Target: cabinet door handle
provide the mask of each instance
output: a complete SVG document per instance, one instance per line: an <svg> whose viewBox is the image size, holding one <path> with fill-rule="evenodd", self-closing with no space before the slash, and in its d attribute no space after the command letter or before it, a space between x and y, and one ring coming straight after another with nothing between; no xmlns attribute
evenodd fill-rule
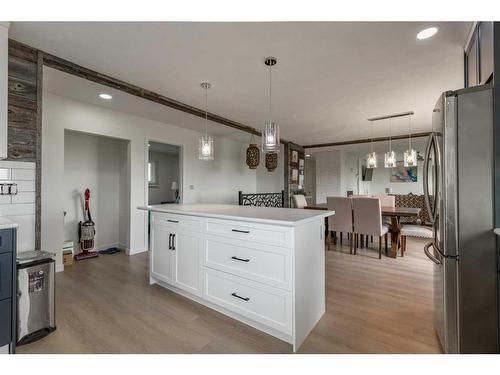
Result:
<svg viewBox="0 0 500 375"><path fill-rule="evenodd" d="M169 234L169 250L172 250L172 234Z"/></svg>
<svg viewBox="0 0 500 375"><path fill-rule="evenodd" d="M178 222L180 221L176 220L167 219L168 222L175 223L180 223Z"/></svg>
<svg viewBox="0 0 500 375"><path fill-rule="evenodd" d="M176 250L176 242L175 244L176 238L176 234L172 234L172 250Z"/></svg>
<svg viewBox="0 0 500 375"><path fill-rule="evenodd" d="M232 256L231 259L232 259L243 262L248 262L251 260L249 259L245 259L234 256Z"/></svg>
<svg viewBox="0 0 500 375"><path fill-rule="evenodd" d="M245 301L249 301L250 299L251 298L243 297L239 296L237 293L233 292L231 295L234 297L238 298Z"/></svg>
<svg viewBox="0 0 500 375"><path fill-rule="evenodd" d="M247 230L244 230L232 229L233 232L242 233L244 233L247 234L251 232Z"/></svg>

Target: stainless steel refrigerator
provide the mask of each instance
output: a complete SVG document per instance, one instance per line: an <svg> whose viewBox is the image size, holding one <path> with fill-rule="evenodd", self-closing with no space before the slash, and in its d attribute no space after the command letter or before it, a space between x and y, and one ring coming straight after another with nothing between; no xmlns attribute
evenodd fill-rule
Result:
<svg viewBox="0 0 500 375"><path fill-rule="evenodd" d="M499 321L497 295L498 277L496 242L494 232L494 183L493 94L491 86L486 85L455 91L448 91L441 95L433 112L433 129L426 148L423 174L425 200L434 226L434 240L425 246L424 251L434 263L434 322L444 353L498 353L498 327Z"/></svg>

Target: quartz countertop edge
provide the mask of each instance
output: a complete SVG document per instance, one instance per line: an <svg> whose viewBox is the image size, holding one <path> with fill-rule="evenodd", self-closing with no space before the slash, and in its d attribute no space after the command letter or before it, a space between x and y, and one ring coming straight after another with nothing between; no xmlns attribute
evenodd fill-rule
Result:
<svg viewBox="0 0 500 375"><path fill-rule="evenodd" d="M329 216L334 215L335 211L327 211L287 208L266 207L244 206L225 204L166 204L162 205L157 205L139 206L138 209L142 210L192 216L249 222L287 226L296 226L308 223L319 219L323 219Z"/></svg>
<svg viewBox="0 0 500 375"><path fill-rule="evenodd" d="M494 231L495 234L499 236L500 236L500 228L495 228Z"/></svg>
<svg viewBox="0 0 500 375"><path fill-rule="evenodd" d="M7 229L16 228L19 226L18 223L13 221L9 219L4 217L0 217L0 229Z"/></svg>

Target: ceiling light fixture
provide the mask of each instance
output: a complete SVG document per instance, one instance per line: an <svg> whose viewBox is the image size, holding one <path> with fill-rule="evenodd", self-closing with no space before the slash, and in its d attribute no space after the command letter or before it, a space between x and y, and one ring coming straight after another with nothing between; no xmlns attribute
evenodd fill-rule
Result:
<svg viewBox="0 0 500 375"><path fill-rule="evenodd" d="M408 130L409 131L408 135L409 139L409 145L408 150L404 152L404 165L405 167L409 167L416 166L417 164L417 155L416 150L412 149L411 140L411 115L407 117L409 117L409 121Z"/></svg>
<svg viewBox="0 0 500 375"><path fill-rule="evenodd" d="M438 28L436 27L429 27L431 28L427 28L421 31L417 34L417 39L421 40L426 39L427 39L433 36L438 32Z"/></svg>
<svg viewBox="0 0 500 375"><path fill-rule="evenodd" d="M268 152L278 153L280 148L280 141L279 128L277 124L272 121L272 76L271 72L272 70L272 66L276 65L277 59L273 57L268 57L265 59L265 63L269 68L269 122L265 124L264 128L262 132L262 151L267 153Z"/></svg>
<svg viewBox="0 0 500 375"><path fill-rule="evenodd" d="M377 156L375 152L373 150L373 121L371 121L371 150L369 154L367 155L366 166L371 169L373 168L377 168Z"/></svg>
<svg viewBox="0 0 500 375"><path fill-rule="evenodd" d="M108 100L112 99L112 96L110 94L104 93L100 93L99 96L99 98L106 100Z"/></svg>
<svg viewBox="0 0 500 375"><path fill-rule="evenodd" d="M392 141L391 137L392 125L392 118L389 118L389 151L385 153L384 158L384 167L387 168L392 168L396 166L396 157L395 153L392 149Z"/></svg>
<svg viewBox="0 0 500 375"><path fill-rule="evenodd" d="M207 131L208 121L208 91L211 87L211 84L207 82L200 83L202 88L205 89L205 134L200 137L199 142L199 160L214 160L214 146L213 137L209 136Z"/></svg>

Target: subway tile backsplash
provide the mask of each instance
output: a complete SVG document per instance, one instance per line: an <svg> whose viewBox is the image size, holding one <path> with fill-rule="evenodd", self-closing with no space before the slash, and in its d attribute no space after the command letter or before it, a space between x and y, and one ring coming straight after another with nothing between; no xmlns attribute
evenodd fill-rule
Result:
<svg viewBox="0 0 500 375"><path fill-rule="evenodd" d="M35 234L35 171L35 163L26 162L4 161L0 161L0 183L9 181L17 184L18 195L0 195L0 216L4 216L8 217L19 224L18 233L18 252L34 250Z"/></svg>

